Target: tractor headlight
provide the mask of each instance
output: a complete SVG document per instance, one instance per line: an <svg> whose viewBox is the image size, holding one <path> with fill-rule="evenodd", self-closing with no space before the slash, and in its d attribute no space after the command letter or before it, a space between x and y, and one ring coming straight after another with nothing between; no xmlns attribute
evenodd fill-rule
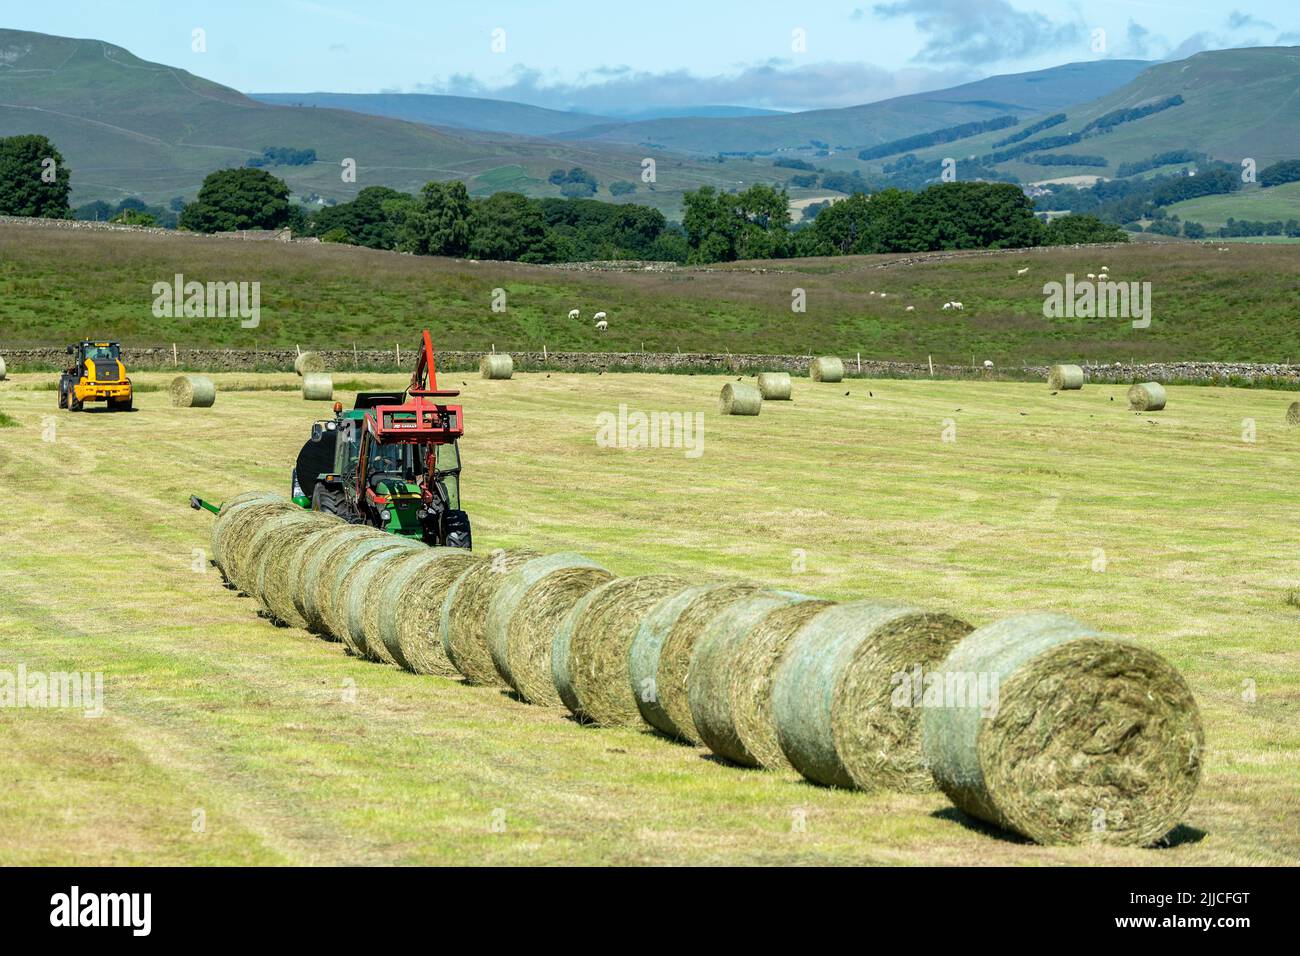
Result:
<svg viewBox="0 0 1300 956"><path fill-rule="evenodd" d="M390 511L387 509L385 509L380 512L379 517L380 522L385 524L389 522L391 515Z"/></svg>

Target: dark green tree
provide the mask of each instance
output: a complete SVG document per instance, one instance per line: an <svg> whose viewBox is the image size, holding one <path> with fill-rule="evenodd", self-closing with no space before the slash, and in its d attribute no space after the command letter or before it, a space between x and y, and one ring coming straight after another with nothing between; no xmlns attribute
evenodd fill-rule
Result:
<svg viewBox="0 0 1300 956"><path fill-rule="evenodd" d="M1093 216L1073 214L1054 218L1043 230L1043 245L1069 245L1085 243L1118 242L1128 242L1128 235L1123 229L1103 221ZM1189 228L1198 224L1188 223ZM1201 227L1202 237L1205 230ZM1178 234L1176 226L1174 234Z"/></svg>
<svg viewBox="0 0 1300 956"><path fill-rule="evenodd" d="M399 212L400 223L397 246L401 250L423 255L464 256L469 248L470 234L471 203L465 184L459 180L446 182L428 182L422 189L420 195Z"/></svg>
<svg viewBox="0 0 1300 956"><path fill-rule="evenodd" d="M470 237L468 253L471 257L479 259L531 262L552 262L558 253L554 241L549 235L539 205L519 193L499 192L485 199L475 202L470 217Z"/></svg>
<svg viewBox="0 0 1300 956"><path fill-rule="evenodd" d="M413 202L412 196L384 186L373 186L362 189L354 200L318 210L312 218L312 229L317 236L341 227L353 243L375 249L395 249L398 241L399 224L389 213L391 200Z"/></svg>
<svg viewBox="0 0 1300 956"><path fill-rule="evenodd" d="M207 233L247 229L275 229L283 227L289 219L289 188L283 181L262 169L241 168L215 171L206 177L195 202L187 205L180 217L180 228Z"/></svg>
<svg viewBox="0 0 1300 956"><path fill-rule="evenodd" d="M70 173L60 152L47 137L35 134L0 138L0 215L48 218L67 218L72 214L69 205Z"/></svg>

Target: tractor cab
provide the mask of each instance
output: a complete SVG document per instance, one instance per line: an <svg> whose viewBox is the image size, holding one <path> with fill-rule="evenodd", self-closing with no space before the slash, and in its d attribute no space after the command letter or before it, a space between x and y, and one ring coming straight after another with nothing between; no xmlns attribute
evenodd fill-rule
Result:
<svg viewBox="0 0 1300 956"><path fill-rule="evenodd" d="M292 486L293 499L303 507L334 513L354 523L371 525L399 535L419 538L431 545L471 548L469 518L461 508L459 483L461 464L458 441L462 434L462 407L434 402L431 398L455 396L458 392L437 390L433 369L433 351L429 334L425 332L425 349L408 391L359 393L354 408L346 411L336 402L334 419L313 423L312 434L299 453Z"/></svg>

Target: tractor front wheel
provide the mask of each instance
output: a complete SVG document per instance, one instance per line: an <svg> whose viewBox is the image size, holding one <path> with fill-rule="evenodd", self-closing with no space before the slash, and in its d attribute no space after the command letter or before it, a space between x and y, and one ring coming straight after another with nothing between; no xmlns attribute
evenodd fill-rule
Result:
<svg viewBox="0 0 1300 956"><path fill-rule="evenodd" d="M58 392L58 409L68 409L68 392L66 382L61 379Z"/></svg>

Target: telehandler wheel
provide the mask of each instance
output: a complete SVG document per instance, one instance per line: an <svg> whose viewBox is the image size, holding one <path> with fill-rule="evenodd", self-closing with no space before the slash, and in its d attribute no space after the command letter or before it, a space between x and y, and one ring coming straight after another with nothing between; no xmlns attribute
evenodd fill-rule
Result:
<svg viewBox="0 0 1300 956"><path fill-rule="evenodd" d="M58 409L68 409L68 394L65 382L61 381L58 392Z"/></svg>
<svg viewBox="0 0 1300 956"><path fill-rule="evenodd" d="M78 412L82 411L84 407L84 403L76 398L74 393L69 392L67 408L70 412Z"/></svg>

